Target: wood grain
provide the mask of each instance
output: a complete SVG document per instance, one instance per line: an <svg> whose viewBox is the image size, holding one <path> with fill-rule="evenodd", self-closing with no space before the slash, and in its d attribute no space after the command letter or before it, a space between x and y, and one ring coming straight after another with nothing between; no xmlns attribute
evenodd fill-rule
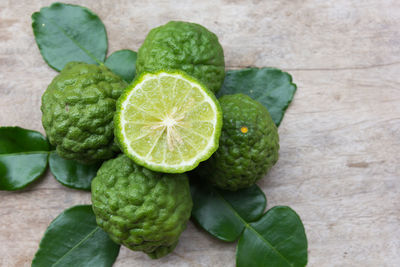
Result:
<svg viewBox="0 0 400 267"><path fill-rule="evenodd" d="M109 53L124 48L137 50L150 29L171 20L187 20L200 23L217 33L224 48L227 66L233 68L252 66L275 66L291 72L299 88L279 128L281 149L279 162L260 184L268 198L268 206L289 205L299 213L305 225L309 242L309 266L397 266L400 262L400 14L400 2L395 0L335 1L310 0L252 1L188 1L176 3L165 1L91 0L93 1L67 1L87 6L100 16L106 26L109 39ZM31 14L52 1L9 1L0 1L0 126L16 125L42 132L40 106L41 95L56 73L45 64L36 46L31 28ZM20 192L0 192L0 266L29 266L46 226L64 209L76 204L90 203L90 194L66 188L56 182L49 173L42 180ZM158 261L153 261L143 254L122 249L115 266L235 266L235 244L228 244L215 240L190 223L174 253Z"/></svg>

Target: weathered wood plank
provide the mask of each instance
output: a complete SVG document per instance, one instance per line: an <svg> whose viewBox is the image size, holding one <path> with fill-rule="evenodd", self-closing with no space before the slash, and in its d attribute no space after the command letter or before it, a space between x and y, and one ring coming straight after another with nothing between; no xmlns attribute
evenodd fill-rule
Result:
<svg viewBox="0 0 400 267"><path fill-rule="evenodd" d="M124 48L137 50L149 29L173 19L188 20L200 23L217 33L224 48L228 67L263 66L276 66L289 71L300 88L279 129L281 141L280 161L260 184L267 195L270 208L275 205L290 205L299 213L305 225L309 241L309 266L396 266L400 261L400 39L399 31L400 15L400 2L393 0L339 1L301 0L261 1L190 1L172 4L167 1L90 1L68 1L89 7L101 17L107 28L111 52ZM16 125L42 131L40 107L41 95L56 73L45 64L40 55L32 35L30 14L52 1L1 1L0 6L0 125ZM0 192L0 266L29 266L46 226L63 210L73 205L90 202L90 194L62 187L48 173L45 178L22 192ZM174 253L158 261L149 260L146 255L123 249L115 266L234 266L235 245L217 241L190 223Z"/></svg>

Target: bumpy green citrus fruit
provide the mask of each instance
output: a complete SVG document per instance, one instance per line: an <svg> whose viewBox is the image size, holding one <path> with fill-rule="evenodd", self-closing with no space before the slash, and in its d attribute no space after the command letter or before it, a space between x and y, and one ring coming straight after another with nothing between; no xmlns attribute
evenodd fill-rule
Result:
<svg viewBox="0 0 400 267"><path fill-rule="evenodd" d="M136 164L123 154L115 159L109 160L102 165L92 183L92 198L93 208L98 225L107 232L112 240L133 250L146 252L151 258L159 258L171 252L175 247L182 232L185 228L191 213L192 203L187 174L167 174L154 172Z"/></svg>
<svg viewBox="0 0 400 267"><path fill-rule="evenodd" d="M216 35L200 25L193 23L177 21L172 21L164 25L152 29L147 36L143 44L138 51L138 56L136 66L136 72L139 74L143 72L153 72L162 69L180 69L200 80L207 88L215 93L219 90L224 80L225 74L225 67L223 50Z"/></svg>
<svg viewBox="0 0 400 267"><path fill-rule="evenodd" d="M263 177L268 171L278 160L279 138L276 126L272 120L268 111L263 105L247 96L242 94L225 95L219 99L223 113L223 126L221 135L219 148L211 157L211 158L199 166L198 171L199 174L208 178L210 182L220 188L233 191L250 186Z"/></svg>
<svg viewBox="0 0 400 267"><path fill-rule="evenodd" d="M122 93L127 84L120 78L107 69L106 67L77 62L72 62L67 64L63 70L55 77L45 92L42 97L42 123L51 144L56 147L57 153L64 158L77 160L84 163L88 163L111 158L119 150L117 145L114 141L113 128L113 118L116 107L116 101Z"/></svg>

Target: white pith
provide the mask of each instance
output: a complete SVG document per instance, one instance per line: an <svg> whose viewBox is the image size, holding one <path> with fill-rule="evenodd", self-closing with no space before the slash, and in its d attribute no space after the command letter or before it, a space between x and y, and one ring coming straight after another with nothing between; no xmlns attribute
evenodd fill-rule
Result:
<svg viewBox="0 0 400 267"><path fill-rule="evenodd" d="M178 169L193 165L210 153L210 150L215 147L215 140L218 109L214 101L203 89L199 88L199 85L188 80L178 73L174 74L166 73L160 73L156 75L152 74L147 74L143 77L141 82L137 84L129 93L121 104L122 110L126 110L132 95L139 89L140 89L142 84L152 79L159 79L164 76L177 78L189 83L192 88L196 88L204 97L203 101L199 103L208 103L215 114L213 120L209 121L213 126L213 131L211 136L205 138L208 142L205 148L193 158L187 161L183 160L178 164L165 164L165 156L162 163L157 163L151 160L151 154L159 140L158 138L147 155L143 157L136 153L128 143L124 143L128 153L132 155L139 160L151 166ZM159 131L159 139L166 130L167 146L169 151L173 151L177 148L176 152L180 154L178 143L183 142L178 130L175 129L178 127L182 127L181 122L184 118L185 114L177 114L178 106L169 114L164 114L158 123L152 123L150 128ZM125 125L129 122L124 118L124 114L122 111L119 117L123 140L129 140L126 134ZM200 134L194 131L192 133L204 137ZM166 152L164 149L164 156Z"/></svg>

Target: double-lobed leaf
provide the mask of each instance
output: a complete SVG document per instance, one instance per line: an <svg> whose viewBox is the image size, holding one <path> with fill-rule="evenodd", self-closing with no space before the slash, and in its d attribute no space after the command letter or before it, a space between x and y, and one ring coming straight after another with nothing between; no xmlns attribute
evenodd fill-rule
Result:
<svg viewBox="0 0 400 267"><path fill-rule="evenodd" d="M48 227L41 241L38 249L32 262L32 267L54 266L63 267L80 267L107 267L112 266L119 253L120 245L115 244L101 228L97 226L95 216L90 205L81 205L69 208L60 214Z"/></svg>
<svg viewBox="0 0 400 267"><path fill-rule="evenodd" d="M298 215L290 207L279 206L273 207L264 214L263 213L266 206L266 199L264 194L260 188L256 185L234 192L226 191L215 188L205 182L201 183L192 181L191 186L191 191L194 205L192 212L192 218L204 229L215 237L221 240L231 242L239 240L237 247L236 261L238 267L246 267L269 266L274 267L305 266L307 262L307 242L304 227Z"/></svg>
<svg viewBox="0 0 400 267"><path fill-rule="evenodd" d="M90 190L91 185L91 181L96 175L97 171L101 165L101 162L89 165L84 165L74 161L61 158L55 151L49 153L50 145L44 136L38 132L17 127L0 127L0 190L6 190L10 191L22 189L40 177L45 171L49 162L50 169L57 181L68 187L77 189Z"/></svg>
<svg viewBox="0 0 400 267"><path fill-rule="evenodd" d="M45 61L55 70L60 71L69 61L79 61L91 64L100 64L104 62L106 56L108 44L107 43L107 37L105 28L98 16L87 8L75 5L60 3L55 3L50 6L42 8L39 12L32 13L32 26L36 41L40 51Z"/></svg>
<svg viewBox="0 0 400 267"><path fill-rule="evenodd" d="M101 167L101 162L88 165L85 165L75 161L65 159L59 156L55 151L51 151L49 158L49 164L50 170L58 182L68 187L76 189L89 190L91 189L91 183L92 179L96 176L97 170Z"/></svg>
<svg viewBox="0 0 400 267"><path fill-rule="evenodd" d="M55 70L61 71L68 62L75 61L84 62L90 64L104 64L112 71L123 78L126 82L131 82L135 76L137 53L128 49L120 50L112 53L105 61L108 47L106 30L103 23L97 15L87 8L76 5L60 3L55 3L50 6L42 8L39 12L32 13L32 26L36 42L45 61Z"/></svg>
<svg viewBox="0 0 400 267"><path fill-rule="evenodd" d="M40 177L46 171L49 145L46 139L42 134L38 132L17 127L0 127L0 190L17 190L25 187Z"/></svg>
<svg viewBox="0 0 400 267"><path fill-rule="evenodd" d="M262 104L267 108L273 120L278 127L285 113L285 111L291 102L297 87L292 81L291 75L278 69L265 67L266 68L248 68L236 70L231 70L227 71L223 85L219 93L219 96L230 94L242 93L248 95Z"/></svg>

